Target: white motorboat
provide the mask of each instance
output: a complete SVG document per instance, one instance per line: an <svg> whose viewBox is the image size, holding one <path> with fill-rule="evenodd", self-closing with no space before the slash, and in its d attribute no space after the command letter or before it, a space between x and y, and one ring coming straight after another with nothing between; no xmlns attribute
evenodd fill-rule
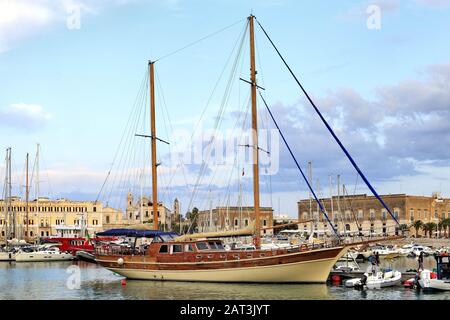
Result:
<svg viewBox="0 0 450 320"><path fill-rule="evenodd" d="M10 251L0 251L0 261L14 261L15 259L15 253Z"/></svg>
<svg viewBox="0 0 450 320"><path fill-rule="evenodd" d="M416 257L420 255L421 252L423 252L425 256L429 256L434 254L435 252L430 248L426 246L416 245L414 245L412 249L412 252Z"/></svg>
<svg viewBox="0 0 450 320"><path fill-rule="evenodd" d="M365 287L369 289L377 289L387 287L395 286L401 284L401 279L402 275L401 272L394 270L390 270L388 271L380 271L373 274L369 273L365 273L363 278L348 279L345 283L345 287Z"/></svg>
<svg viewBox="0 0 450 320"><path fill-rule="evenodd" d="M420 287L424 290L450 291L450 256L447 254L435 255L437 264L436 273L431 272L431 271L426 269L421 272L418 280Z"/></svg>
<svg viewBox="0 0 450 320"><path fill-rule="evenodd" d="M30 252L19 251L15 256L16 262L32 262L53 261L65 261L72 260L76 257L69 253L61 252L58 248L54 247L43 250L39 250Z"/></svg>

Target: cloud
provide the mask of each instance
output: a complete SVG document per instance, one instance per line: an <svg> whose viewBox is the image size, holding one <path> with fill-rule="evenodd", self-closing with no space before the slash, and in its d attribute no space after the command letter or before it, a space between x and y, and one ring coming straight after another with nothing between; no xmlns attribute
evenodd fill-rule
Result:
<svg viewBox="0 0 450 320"><path fill-rule="evenodd" d="M420 4L425 5L432 7L444 7L450 5L450 0L416 0L416 2Z"/></svg>
<svg viewBox="0 0 450 320"><path fill-rule="evenodd" d="M27 130L28 131L34 131L45 127L52 117L52 115L44 110L42 106L35 104L31 104L20 103L16 104L12 104L6 108L0 109L0 124L3 125Z"/></svg>
<svg viewBox="0 0 450 320"><path fill-rule="evenodd" d="M93 16L103 13L106 9L143 3L151 3L160 5L173 10L179 10L179 0L166 0L162 1L150 0L0 0L0 53L10 50L16 46L22 41L41 33L53 27L57 26L61 28L66 28L68 19L74 14L74 9L78 9L82 20L86 15Z"/></svg>
<svg viewBox="0 0 450 320"><path fill-rule="evenodd" d="M450 150L444 146L450 145L450 90L450 63L428 66L423 72L423 80L411 79L400 82L396 85L379 87L373 100L366 99L350 88L342 88L329 93L324 97L313 97L316 104L331 124L340 139L372 182L379 183L406 177L412 177L422 174L424 165L430 163L441 166L450 166ZM292 105L276 103L270 107L300 163L304 164L313 159L315 176L325 182L328 175L338 173L354 177L355 171L345 157L310 106L303 98ZM284 148L280 160L280 175L273 178L274 190L290 190L301 177L294 167L294 163Z"/></svg>

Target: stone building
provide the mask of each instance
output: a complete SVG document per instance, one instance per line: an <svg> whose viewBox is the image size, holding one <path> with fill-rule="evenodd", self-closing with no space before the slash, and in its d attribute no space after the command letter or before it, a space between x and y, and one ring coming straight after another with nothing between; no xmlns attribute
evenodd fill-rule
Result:
<svg viewBox="0 0 450 320"><path fill-rule="evenodd" d="M83 235L82 231L86 230L92 236L97 232L102 231L106 228L122 226L127 221L123 221L122 212L112 208L104 207L100 202L88 201L73 201L65 199L52 200L48 198L42 197L28 202L28 232L27 229L27 223L26 202L22 199L18 197L11 197L11 209L15 216L15 229L10 237L33 239L33 238L45 236L74 236ZM9 217L7 205L4 200L0 200L0 222L1 238L7 236L6 224L13 225L9 221Z"/></svg>
<svg viewBox="0 0 450 320"><path fill-rule="evenodd" d="M255 221L254 207L215 207L210 213L210 210L199 211L197 218L197 224L199 232L220 231L234 230L244 228ZM270 207L261 207L260 212L261 228L272 227L273 225L273 209ZM273 229L261 230L261 235L269 235L273 234Z"/></svg>
<svg viewBox="0 0 450 320"><path fill-rule="evenodd" d="M387 211L375 197L364 194L350 196L340 197L333 196L331 201L327 198L320 199L334 227L342 233L357 234L360 230L364 235L375 234L395 234L396 230L396 224ZM431 222L437 223L440 219L450 218L450 199L444 199L438 194L434 194L430 197L424 196L417 196L402 194L391 194L389 195L381 195L381 197L400 224L405 224L409 226L416 220L420 220L424 223ZM331 234L332 230L329 224L320 210L317 204L313 199L311 209L309 199L298 200L298 220L307 220L311 219L315 221L298 225L307 233L313 232L317 234ZM410 228L410 234L416 230Z"/></svg>
<svg viewBox="0 0 450 320"><path fill-rule="evenodd" d="M144 196L135 202L131 193L128 193L127 198L126 218L130 224L149 223L153 223L154 214L153 211L153 206L152 202L149 198ZM161 230L170 230L172 222L172 214L170 210L162 203L158 203L158 220Z"/></svg>

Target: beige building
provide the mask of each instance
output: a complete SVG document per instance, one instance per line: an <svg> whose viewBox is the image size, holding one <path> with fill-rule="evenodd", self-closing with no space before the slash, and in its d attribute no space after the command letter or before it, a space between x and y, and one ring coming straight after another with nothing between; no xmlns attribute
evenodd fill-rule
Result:
<svg viewBox="0 0 450 320"><path fill-rule="evenodd" d="M351 196L339 197L332 196L332 201L328 198L320 199L327 213L335 228L342 233L356 234L360 231L364 234L396 234L396 224L388 212L374 196L369 196L365 194ZM444 199L438 194L434 194L430 197L424 196L415 196L403 194L392 194L390 195L381 195L381 197L394 215L400 224L405 224L409 226L416 220L420 220L424 223L431 222L437 223L440 219L450 218L450 199ZM299 227L309 234L312 229L315 234L331 234L333 231L318 207L317 203L313 199L311 209L309 199L305 199L298 202L298 216L299 220L306 220L311 219L315 221L298 225ZM410 233L415 232L415 229L410 229Z"/></svg>
<svg viewBox="0 0 450 320"><path fill-rule="evenodd" d="M199 232L220 231L235 230L247 227L250 224L255 220L254 207L218 207L211 210L198 211L197 224ZM261 228L272 227L273 225L273 209L270 207L261 207L260 212ZM273 234L273 229L261 230L261 235L269 235Z"/></svg>
<svg viewBox="0 0 450 320"><path fill-rule="evenodd" d="M131 193L128 193L127 198L126 218L130 224L149 223L153 223L154 216L152 200L144 196L135 202ZM158 219L161 230L170 230L172 223L172 214L170 210L162 203L158 203Z"/></svg>
<svg viewBox="0 0 450 320"><path fill-rule="evenodd" d="M40 197L28 203L28 224L27 221L27 206L25 201L18 197L11 197L11 207L7 208L7 202L0 200L0 223L1 237L29 238L30 239L43 236L76 236L80 235L84 236L84 229L92 236L97 232L108 228L122 226L128 222L123 221L122 212L113 208L105 207L99 202L89 201L73 201L65 199L52 200L48 198ZM9 216L8 212L13 212L15 217L15 230L9 229L13 233L8 235L7 222L11 227L13 224L9 222Z"/></svg>

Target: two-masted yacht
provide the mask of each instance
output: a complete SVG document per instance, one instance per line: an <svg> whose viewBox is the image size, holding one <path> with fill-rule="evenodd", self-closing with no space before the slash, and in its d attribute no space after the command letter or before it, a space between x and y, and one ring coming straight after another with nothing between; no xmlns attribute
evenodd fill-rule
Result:
<svg viewBox="0 0 450 320"><path fill-rule="evenodd" d="M192 281L285 283L291 282L306 283L325 283L333 266L347 251L348 246L340 241L339 237L328 242L295 245L267 250L261 249L261 236L259 182L257 106L257 89L255 61L254 16L250 15L247 20L249 32L250 54L250 78L251 98L253 160L253 188L255 220L250 228L232 231L191 234L180 236L172 232L165 232L158 230L158 215L154 215L153 230L135 229L115 229L97 234L101 236L111 236L133 238L152 238L150 245L128 247L111 244L98 244L95 251L96 261L106 268L129 279ZM154 73L154 62L149 62L150 87L151 131L153 206L157 206L156 159L155 105L153 89ZM226 250L221 237L240 236L254 236L255 250ZM158 212L155 207L153 212Z"/></svg>

